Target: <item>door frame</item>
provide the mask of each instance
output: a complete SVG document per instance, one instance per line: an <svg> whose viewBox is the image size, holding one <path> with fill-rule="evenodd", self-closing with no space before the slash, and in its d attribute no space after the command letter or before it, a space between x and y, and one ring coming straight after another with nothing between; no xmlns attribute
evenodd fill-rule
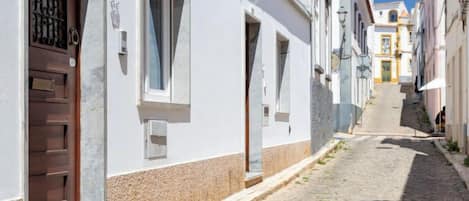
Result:
<svg viewBox="0 0 469 201"><path fill-rule="evenodd" d="M248 55L250 52L249 47L250 43L248 41L248 33L249 29L246 27L250 24L258 24L259 28L258 43L261 43L262 33L262 24L261 20L247 11L243 12L243 22L241 28L243 35L242 39L243 41L243 48L242 77L242 84L244 95L243 107L244 115L244 120L245 124L244 129L244 141L245 145L244 152L245 159L244 157L245 173L253 172L253 165L250 160L254 159L249 155L255 151L260 151L262 150L253 149L251 146L254 140L258 139L251 136L257 132L252 132L253 129L260 129L259 133L257 138L259 135L262 143L262 124L258 125L252 122L255 121L256 117L252 115L254 111L258 110L254 107L251 106L258 103L252 102L252 97L256 97L261 98L256 100L262 99L264 97L255 96L251 94L249 89L247 85L247 80L255 74L253 72L255 64L254 64L257 59L253 58L253 62L254 62L252 66L248 65L249 56ZM259 86L252 83L250 83L250 86ZM246 77L249 73L250 77ZM263 105L260 102L259 106ZM259 113L260 116L264 113ZM262 149L262 146L258 148Z"/></svg>
<svg viewBox="0 0 469 201"><path fill-rule="evenodd" d="M22 54L22 66L21 64L23 75L19 77L23 90L22 94L23 108L21 112L23 123L21 127L21 132L24 134L20 137L23 142L23 165L22 163L23 173L22 183L23 191L23 197L25 201L29 201L29 59L30 33L29 26L30 14L29 9L30 0L24 0L19 2L22 3L22 19L20 22L20 31L23 35L21 43L23 46L21 54ZM75 72L75 142L75 173L74 200L79 201L80 199L80 179L81 177L80 170L81 154L80 156L81 145L80 141L81 137L80 129L81 89L81 72L81 43L83 36L85 13L88 0L76 0L76 7L75 9L76 13L77 27L79 27L80 38L80 42L77 49Z"/></svg>

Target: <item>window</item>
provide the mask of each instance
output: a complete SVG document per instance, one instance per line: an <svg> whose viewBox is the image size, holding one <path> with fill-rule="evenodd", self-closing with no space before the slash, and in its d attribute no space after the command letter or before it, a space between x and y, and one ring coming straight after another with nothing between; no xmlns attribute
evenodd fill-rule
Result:
<svg viewBox="0 0 469 201"><path fill-rule="evenodd" d="M365 54L368 54L368 50L367 39L367 30L365 30L364 33L364 48L363 49Z"/></svg>
<svg viewBox="0 0 469 201"><path fill-rule="evenodd" d="M390 36L383 36L382 39L382 53L385 54L391 54L391 40Z"/></svg>
<svg viewBox="0 0 469 201"><path fill-rule="evenodd" d="M365 42L365 34L364 23L362 22L360 26L360 31L361 35L360 38L361 44L360 42L360 47L363 53L364 49L365 45L364 46Z"/></svg>
<svg viewBox="0 0 469 201"><path fill-rule="evenodd" d="M397 22L398 20L398 14L396 10L393 10L389 12L389 22Z"/></svg>
<svg viewBox="0 0 469 201"><path fill-rule="evenodd" d="M361 14L358 14L358 21L356 22L357 32L355 35L355 37L360 44L361 41L361 32L360 25L362 21L362 19Z"/></svg>
<svg viewBox="0 0 469 201"><path fill-rule="evenodd" d="M289 53L289 42L286 38L279 34L277 34L277 50L276 57L277 61L276 78L276 104L277 112L284 113L289 113L290 91L290 85L289 80L290 82Z"/></svg>
<svg viewBox="0 0 469 201"><path fill-rule="evenodd" d="M146 53L145 57L146 63L146 80L147 80L145 88L149 94L154 95L169 96L169 86L170 58L170 51L171 47L170 40L170 25L171 23L170 18L169 1L159 0L149 0L146 20L146 35L145 39L146 49Z"/></svg>
<svg viewBox="0 0 469 201"><path fill-rule="evenodd" d="M354 3L354 14L353 12L354 16L354 20L353 18L354 22L354 32L356 38L357 30L356 23L357 21L358 7L357 3Z"/></svg>
<svg viewBox="0 0 469 201"><path fill-rule="evenodd" d="M189 98L190 56L190 12L189 5L187 0L144 0L144 35L142 43L143 49L143 55L142 92L142 97L144 102L161 102L168 103L189 104ZM186 5L188 9L183 9Z"/></svg>

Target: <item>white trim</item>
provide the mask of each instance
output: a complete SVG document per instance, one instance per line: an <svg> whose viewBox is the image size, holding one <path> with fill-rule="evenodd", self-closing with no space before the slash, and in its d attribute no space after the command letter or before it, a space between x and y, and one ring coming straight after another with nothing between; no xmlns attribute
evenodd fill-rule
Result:
<svg viewBox="0 0 469 201"><path fill-rule="evenodd" d="M20 61L19 65L22 70L19 78L20 82L19 87L23 89L23 93L20 93L20 101L22 101L23 108L20 111L20 123L21 121L20 130L20 154L22 150L24 159L20 160L24 162L20 166L22 169L23 174L20 177L21 183L20 187L20 191L22 191L24 200L29 200L29 133L29 114L29 98L27 95L29 92L29 37L29 0L25 0L20 2L20 8L23 8L20 12L20 27L19 33L23 35L23 39L20 43ZM21 201L21 198L17 199Z"/></svg>

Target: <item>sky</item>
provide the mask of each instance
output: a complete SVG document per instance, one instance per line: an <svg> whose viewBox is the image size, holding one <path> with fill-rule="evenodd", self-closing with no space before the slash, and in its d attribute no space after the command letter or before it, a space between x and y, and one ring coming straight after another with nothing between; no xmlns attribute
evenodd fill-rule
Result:
<svg viewBox="0 0 469 201"><path fill-rule="evenodd" d="M414 6L416 1L417 0L404 0L406 4L407 8L409 11L409 13ZM398 0L374 0L375 3L386 2L396 1Z"/></svg>

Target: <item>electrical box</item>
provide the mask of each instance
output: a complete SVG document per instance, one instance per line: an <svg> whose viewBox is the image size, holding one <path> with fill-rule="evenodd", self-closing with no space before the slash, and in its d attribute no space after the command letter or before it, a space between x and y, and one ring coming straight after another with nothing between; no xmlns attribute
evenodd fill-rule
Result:
<svg viewBox="0 0 469 201"><path fill-rule="evenodd" d="M119 55L127 55L127 32L123 30L119 30Z"/></svg>
<svg viewBox="0 0 469 201"><path fill-rule="evenodd" d="M270 114L270 108L268 104L264 104L263 107L263 125L264 127L268 127L269 126Z"/></svg>
<svg viewBox="0 0 469 201"><path fill-rule="evenodd" d="M145 158L148 159L165 158L167 153L167 126L168 122L163 120L147 120L145 123Z"/></svg>

